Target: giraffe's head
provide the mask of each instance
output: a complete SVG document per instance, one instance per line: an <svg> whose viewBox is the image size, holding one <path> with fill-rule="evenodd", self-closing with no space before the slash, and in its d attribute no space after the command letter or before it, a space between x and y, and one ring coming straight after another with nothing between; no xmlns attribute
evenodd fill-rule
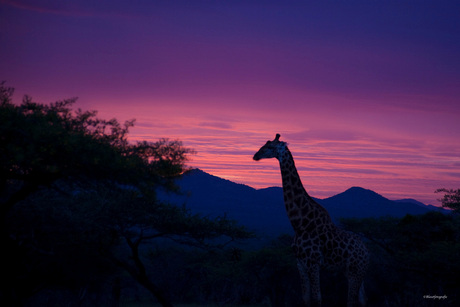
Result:
<svg viewBox="0 0 460 307"><path fill-rule="evenodd" d="M280 155L282 155L285 151L286 147L286 143L281 141L279 141L280 136L278 133L273 141L267 141L267 143L259 149L259 151L254 155L253 160L258 161L262 159L271 158L275 158L279 159Z"/></svg>

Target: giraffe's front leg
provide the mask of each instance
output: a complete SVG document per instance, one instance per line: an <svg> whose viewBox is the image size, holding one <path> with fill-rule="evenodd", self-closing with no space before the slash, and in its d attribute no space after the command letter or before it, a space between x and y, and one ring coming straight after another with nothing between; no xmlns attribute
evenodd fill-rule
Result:
<svg viewBox="0 0 460 307"><path fill-rule="evenodd" d="M297 265L301 279L302 298L306 306L310 306L310 283L309 278L306 267L303 262L302 260L298 259L297 261Z"/></svg>
<svg viewBox="0 0 460 307"><path fill-rule="evenodd" d="M309 272L308 272L310 283L312 299L313 306L317 306L320 307L321 305L322 297L321 299L320 278L320 265L318 264L314 264L309 268Z"/></svg>
<svg viewBox="0 0 460 307"><path fill-rule="evenodd" d="M307 265L306 261L298 259L297 264L301 279L302 292L303 300L306 306L316 306L321 307L320 277L320 266L315 264L313 265Z"/></svg>

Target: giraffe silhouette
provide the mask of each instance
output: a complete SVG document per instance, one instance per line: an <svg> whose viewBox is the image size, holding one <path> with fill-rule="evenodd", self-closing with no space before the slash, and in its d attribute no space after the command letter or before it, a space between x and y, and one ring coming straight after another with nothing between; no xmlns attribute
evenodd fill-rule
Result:
<svg viewBox="0 0 460 307"><path fill-rule="evenodd" d="M310 295L315 305L321 306L320 275L320 267L325 267L337 270L344 270L348 281L348 293L347 306L365 305L365 298L363 281L369 262L368 250L357 235L338 228L333 222L327 210L310 197L303 186L296 168L293 157L287 146L287 143L279 140L280 136L278 133L273 141L267 141L252 158L256 161L267 158L275 158L279 161L282 179L285 207L291 224L295 232L293 247L294 253L297 259L297 265L301 278L303 299L306 305L310 305Z"/></svg>

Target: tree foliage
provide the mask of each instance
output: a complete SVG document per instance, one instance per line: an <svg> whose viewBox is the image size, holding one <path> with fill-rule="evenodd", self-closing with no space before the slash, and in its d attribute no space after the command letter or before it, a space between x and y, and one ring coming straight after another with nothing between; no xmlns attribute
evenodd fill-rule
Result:
<svg viewBox="0 0 460 307"><path fill-rule="evenodd" d="M97 283L117 275L120 268L125 270L140 284L150 291L163 306L170 306L169 300L144 264L146 253L153 239L170 240L180 243L204 248L217 247L231 241L252 237L251 233L224 216L212 219L191 213L187 208L160 202L155 197L158 188L176 190L172 180L188 169L185 164L193 150L184 147L180 141L163 138L156 142L141 141L136 143L128 142L128 131L134 124L134 119L121 124L115 119L107 120L97 118L97 111L74 110L75 98L48 104L36 103L27 95L18 106L12 102L13 89L0 83L0 196L2 236L1 243L9 256L6 261L14 265L5 266L4 282L9 285L0 292L0 300L18 300L31 295L39 289L58 284L67 286L78 291L88 288L92 280Z"/></svg>
<svg viewBox="0 0 460 307"><path fill-rule="evenodd" d="M187 155L194 152L190 149L183 147L181 142L177 140L160 139L157 143L142 141L135 144L129 143L127 139L129 128L134 125L134 119L121 124L115 119L108 120L98 119L96 111L72 110L77 98L67 99L46 105L34 102L30 96L25 96L20 106L12 103L13 90L2 83L0 87L0 157L0 184L3 196L9 192L9 204L2 204L3 209L8 211L15 202L27 196L40 186L48 185L60 178L73 178L73 180L100 179L108 179L127 184L154 183L169 183L166 178L180 175L184 170ZM16 189L22 184L20 190L10 189L12 180Z"/></svg>

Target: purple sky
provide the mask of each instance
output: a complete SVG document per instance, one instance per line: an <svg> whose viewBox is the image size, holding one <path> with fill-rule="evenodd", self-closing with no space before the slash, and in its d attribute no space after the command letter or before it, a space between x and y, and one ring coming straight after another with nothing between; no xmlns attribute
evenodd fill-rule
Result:
<svg viewBox="0 0 460 307"><path fill-rule="evenodd" d="M137 123L131 134L132 140L141 139L156 140L161 137L178 138L198 152L189 163L213 174L258 188L281 184L278 164L274 161L252 162L252 154L277 132L289 143L305 186L312 196L329 197L355 185L369 188L391 199L408 197L437 205L435 188L460 188L460 1L450 1L194 1L106 0L102 1L50 0L0 0L0 79L16 88L15 101L19 102L25 93L45 103L78 95L77 107L99 110L101 118L136 119Z"/></svg>

